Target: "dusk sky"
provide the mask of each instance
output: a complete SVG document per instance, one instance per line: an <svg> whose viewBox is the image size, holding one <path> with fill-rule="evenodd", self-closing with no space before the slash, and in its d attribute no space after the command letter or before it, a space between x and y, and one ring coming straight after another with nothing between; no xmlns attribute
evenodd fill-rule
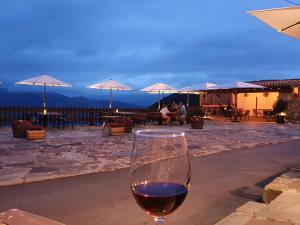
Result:
<svg viewBox="0 0 300 225"><path fill-rule="evenodd" d="M139 89L157 82L165 82L178 88L201 82L211 82L220 83L238 80L244 81L264 79L289 78L300 78L300 65L299 61L300 41L281 34L245 12L249 10L293 6L282 0L221 0L211 1L191 0L187 1L179 0L61 0L42 1L33 0L11 0L1 1L0 16L1 23L0 48L0 80L3 88L12 91L21 91L27 88L14 85L14 82L45 73L49 74L73 85L71 89L63 88L59 90L70 95L88 95L96 92L88 89L85 86L111 78L133 87Z"/></svg>

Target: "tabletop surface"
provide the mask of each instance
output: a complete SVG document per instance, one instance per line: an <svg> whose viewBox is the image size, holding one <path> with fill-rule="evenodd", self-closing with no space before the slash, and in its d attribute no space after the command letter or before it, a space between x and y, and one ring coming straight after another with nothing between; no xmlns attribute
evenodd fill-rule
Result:
<svg viewBox="0 0 300 225"><path fill-rule="evenodd" d="M4 212L0 213L0 225L4 224L5 225L65 225L63 224L50 219L43 217L30 213L17 209L11 209Z"/></svg>
<svg viewBox="0 0 300 225"><path fill-rule="evenodd" d="M100 116L103 118L109 118L107 119L112 118L121 118L119 116L107 115L105 116Z"/></svg>
<svg viewBox="0 0 300 225"><path fill-rule="evenodd" d="M41 116L53 116L51 115L58 116L62 114L58 112L47 112L46 114L43 112L38 112L37 114Z"/></svg>
<svg viewBox="0 0 300 225"><path fill-rule="evenodd" d="M116 114L126 115L130 115L137 114L137 112L125 112L121 111L123 112L119 112Z"/></svg>

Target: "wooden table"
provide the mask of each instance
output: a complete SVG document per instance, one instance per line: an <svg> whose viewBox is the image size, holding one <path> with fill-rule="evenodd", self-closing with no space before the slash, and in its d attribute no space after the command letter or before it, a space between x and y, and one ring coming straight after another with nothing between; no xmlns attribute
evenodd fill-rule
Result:
<svg viewBox="0 0 300 225"><path fill-rule="evenodd" d="M49 219L43 217L30 213L21 210L15 209L10 209L10 210L0 213L0 225L66 225Z"/></svg>
<svg viewBox="0 0 300 225"><path fill-rule="evenodd" d="M121 116L106 115L108 116L102 116L100 117L106 120L103 122L102 129L102 134L108 136L108 135L112 135L112 131L110 126L107 124L112 123L116 123L117 121L120 117ZM123 135L124 131L124 127L123 126L123 131L118 133L118 135L122 133Z"/></svg>
<svg viewBox="0 0 300 225"><path fill-rule="evenodd" d="M139 114L135 112L126 112L122 111L115 114L118 114L116 115L131 117L134 115Z"/></svg>
<svg viewBox="0 0 300 225"><path fill-rule="evenodd" d="M104 119L104 121L102 127L103 128L105 127L107 123L112 123L117 122L117 120L121 117L119 116L108 115L106 116L102 116L100 117Z"/></svg>

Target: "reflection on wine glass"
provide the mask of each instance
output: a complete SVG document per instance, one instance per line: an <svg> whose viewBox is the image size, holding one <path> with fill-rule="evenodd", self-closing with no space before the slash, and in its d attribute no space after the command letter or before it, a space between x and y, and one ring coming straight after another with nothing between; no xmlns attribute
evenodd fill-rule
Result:
<svg viewBox="0 0 300 225"><path fill-rule="evenodd" d="M130 183L132 193L139 206L148 214L153 215L156 224L164 224L164 216L165 216L171 213L181 205L185 198L188 192L190 180L190 166L186 141L184 132L179 132L167 130L143 130L135 132L133 150L131 158Z"/></svg>

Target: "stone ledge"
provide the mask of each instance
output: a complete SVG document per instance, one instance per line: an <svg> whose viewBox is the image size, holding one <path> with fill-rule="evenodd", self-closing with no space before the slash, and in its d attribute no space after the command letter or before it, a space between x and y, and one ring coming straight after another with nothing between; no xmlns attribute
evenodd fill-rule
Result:
<svg viewBox="0 0 300 225"><path fill-rule="evenodd" d="M277 197L284 192L289 192L300 193L300 165L290 169L285 173L281 176L275 179L269 184L265 186L263 196L263 201L267 204L271 202Z"/></svg>
<svg viewBox="0 0 300 225"><path fill-rule="evenodd" d="M300 225L300 193L285 192L282 194L271 203L267 205L262 203L249 202L240 207L233 213L223 219L214 225Z"/></svg>
<svg viewBox="0 0 300 225"><path fill-rule="evenodd" d="M266 207L260 211L257 215L257 217L260 217L272 220L284 222L291 222L295 223L300 224L300 193L296 193L287 191L283 193L279 196Z"/></svg>
<svg viewBox="0 0 300 225"><path fill-rule="evenodd" d="M254 202L252 201L250 201L240 207L236 209L236 211L241 213L245 215L254 216L267 206L266 204Z"/></svg>
<svg viewBox="0 0 300 225"><path fill-rule="evenodd" d="M234 212L217 223L214 225L244 225L248 222L254 217L247 215L246 215L242 213L236 212Z"/></svg>
<svg viewBox="0 0 300 225"><path fill-rule="evenodd" d="M244 225L246 224L254 218L256 214L266 207L266 205L262 203L258 203L256 202L250 201L240 207L233 213L223 219L216 224L217 225Z"/></svg>
<svg viewBox="0 0 300 225"><path fill-rule="evenodd" d="M260 218L255 218L253 219L244 225L299 225L294 223L288 222L283 222L268 220Z"/></svg>
<svg viewBox="0 0 300 225"><path fill-rule="evenodd" d="M256 202L248 202L240 207L233 213L221 220L215 225L300 225L300 165L289 170L281 176L275 179L269 184L264 188L264 192L263 196L264 202L269 204L258 203Z"/></svg>

